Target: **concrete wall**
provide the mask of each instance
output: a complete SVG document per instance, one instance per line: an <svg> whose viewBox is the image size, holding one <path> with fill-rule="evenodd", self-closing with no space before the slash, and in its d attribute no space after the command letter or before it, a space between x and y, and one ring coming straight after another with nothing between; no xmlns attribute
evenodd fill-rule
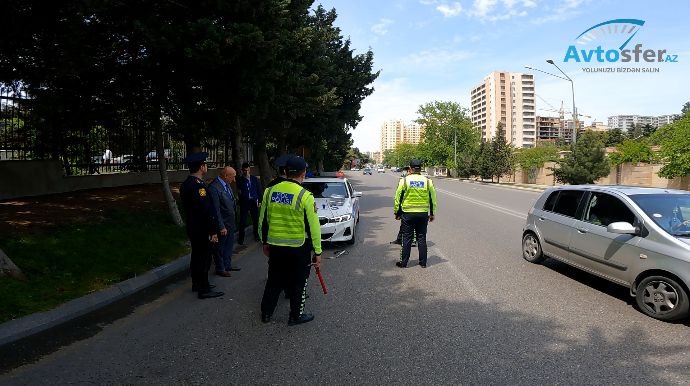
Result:
<svg viewBox="0 0 690 386"><path fill-rule="evenodd" d="M650 187L674 189L690 190L690 176L686 176L681 178L668 179L660 177L657 174L663 165L653 165L642 163L636 164L624 164L612 168L609 175L598 180L594 183L601 185L621 185ZM533 184L550 186L563 185L556 182L549 167L555 167L556 163L549 162L535 171L517 170L513 175L502 177L502 180L526 184Z"/></svg>
<svg viewBox="0 0 690 386"><path fill-rule="evenodd" d="M154 171L138 173L107 173L96 175L63 177L62 167L60 161L56 160L48 161L6 161L0 162L0 200L67 192L89 189L160 183L160 175L158 171ZM185 181L189 173L186 169L177 171L168 171L168 179L172 183ZM221 169L210 169L204 177L208 179L216 178ZM253 174L256 168L251 168Z"/></svg>

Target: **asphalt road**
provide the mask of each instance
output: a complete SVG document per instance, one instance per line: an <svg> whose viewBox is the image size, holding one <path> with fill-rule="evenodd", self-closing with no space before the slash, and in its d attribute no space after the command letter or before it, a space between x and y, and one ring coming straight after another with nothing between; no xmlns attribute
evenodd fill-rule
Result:
<svg viewBox="0 0 690 386"><path fill-rule="evenodd" d="M521 259L520 240L526 214L538 193L434 179L438 194L438 219L429 226L429 257L427 270L415 265L417 252L413 251L409 269L395 268L400 248L388 243L395 238L400 224L392 216L392 198L399 173L366 175L348 173L356 189L363 192L357 244L347 248L349 254L329 260L342 246L325 247L322 271L329 295L322 295L316 276L312 274L306 310L316 315L314 322L292 327L287 326L289 303L282 299L270 324L261 323L259 307L267 272L266 260L255 243L243 251L237 264L244 268L227 279L211 275L211 281L228 294L221 299L198 300L189 290L189 278L170 284L161 296L137 306L131 314L101 325L89 338L75 340L32 363L14 369L0 376L1 385L123 384L200 385L253 384L301 385L402 384L532 385L539 384L642 384L669 385L690 383L690 323L665 323L650 318L637 311L626 289L552 260L536 266Z"/></svg>

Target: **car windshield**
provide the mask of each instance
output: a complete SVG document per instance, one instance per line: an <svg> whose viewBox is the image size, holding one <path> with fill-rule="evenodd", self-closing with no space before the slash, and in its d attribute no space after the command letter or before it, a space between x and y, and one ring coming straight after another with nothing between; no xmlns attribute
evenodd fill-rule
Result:
<svg viewBox="0 0 690 386"><path fill-rule="evenodd" d="M367 168L365 169L363 170L365 171L371 171L371 169Z"/></svg>
<svg viewBox="0 0 690 386"><path fill-rule="evenodd" d="M690 195L684 194L646 194L644 195L633 195L629 196L653 221L671 235L685 237L690 236Z"/></svg>
<svg viewBox="0 0 690 386"><path fill-rule="evenodd" d="M308 190L313 194L315 198L339 198L348 197L346 186L343 182L305 182L301 185Z"/></svg>

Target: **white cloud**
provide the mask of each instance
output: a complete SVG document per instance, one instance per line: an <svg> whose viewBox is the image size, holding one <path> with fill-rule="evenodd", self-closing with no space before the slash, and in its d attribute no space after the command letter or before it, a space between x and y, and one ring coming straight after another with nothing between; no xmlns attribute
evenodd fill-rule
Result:
<svg viewBox="0 0 690 386"><path fill-rule="evenodd" d="M523 2L523 6L526 7L535 7L537 5L534 1L530 0L526 0Z"/></svg>
<svg viewBox="0 0 690 386"><path fill-rule="evenodd" d="M404 58L403 62L413 65L428 67L441 67L476 55L473 53L462 51L449 51L437 49L429 51L423 51L417 54L412 54Z"/></svg>
<svg viewBox="0 0 690 386"><path fill-rule="evenodd" d="M455 2L452 7L449 6L445 4L441 5L435 8L444 14L444 17L453 17L459 15L462 11L462 6L459 2Z"/></svg>
<svg viewBox="0 0 690 386"><path fill-rule="evenodd" d="M436 0L420 0L420 3L425 5L429 5L436 4L439 2Z"/></svg>
<svg viewBox="0 0 690 386"><path fill-rule="evenodd" d="M384 35L389 31L385 28L389 25L393 23L393 21L388 19L381 19L381 23L373 25L371 28L372 32L382 35Z"/></svg>
<svg viewBox="0 0 690 386"><path fill-rule="evenodd" d="M396 3L396 7L402 10L404 9L404 6L402 4L398 3L397 5Z"/></svg>
<svg viewBox="0 0 690 386"><path fill-rule="evenodd" d="M475 0L473 4L473 8L471 12L474 16L482 17L487 15L491 11L493 10L498 1L496 0Z"/></svg>

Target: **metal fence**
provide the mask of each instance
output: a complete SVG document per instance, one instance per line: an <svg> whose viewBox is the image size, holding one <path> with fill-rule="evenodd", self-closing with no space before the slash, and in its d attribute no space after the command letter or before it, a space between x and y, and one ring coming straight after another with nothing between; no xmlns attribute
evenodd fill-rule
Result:
<svg viewBox="0 0 690 386"><path fill-rule="evenodd" d="M156 149L155 132L148 121L124 115L115 122L110 122L79 130L74 129L50 130L46 121L33 112L33 100L26 92L0 86L0 161L57 159L61 161L64 175L81 175L107 173L141 172L158 170L158 155ZM164 155L168 170L178 170L187 168L182 159L188 154L184 141L167 132L164 125ZM229 164L231 159L230 142L209 138L202 142L201 150L209 153L209 167L218 167ZM250 138L245 138L242 151L245 161L252 163L253 153Z"/></svg>

